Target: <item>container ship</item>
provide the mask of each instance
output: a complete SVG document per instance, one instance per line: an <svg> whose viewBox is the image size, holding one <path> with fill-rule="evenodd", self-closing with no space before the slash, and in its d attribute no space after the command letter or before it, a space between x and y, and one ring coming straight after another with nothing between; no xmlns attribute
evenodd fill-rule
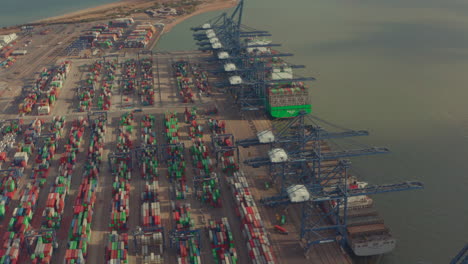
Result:
<svg viewBox="0 0 468 264"><path fill-rule="evenodd" d="M311 113L311 105L309 101L309 96L308 89L303 82L298 82L296 83L292 82L288 83L286 82L269 86L267 89L266 104L266 110L268 114L272 117L277 118L287 118L297 116L299 112L304 111L302 112Z"/></svg>
<svg viewBox="0 0 468 264"><path fill-rule="evenodd" d="M373 199L368 196L365 195L361 196L349 197L347 203L347 223L348 245L356 256L363 257L368 256L379 255L391 252L396 247L396 239L393 237L388 228L384 223L384 219L380 217L374 206ZM363 182L357 182L354 184L350 185L350 188L362 188L367 186L367 183ZM344 208L340 207L340 215L343 220Z"/></svg>
<svg viewBox="0 0 468 264"><path fill-rule="evenodd" d="M295 77L293 72L293 68L287 63L278 57L274 57L274 55L277 51L273 50L268 47L257 47L255 48L246 48L247 53L251 55L258 56L273 55L273 57L269 57L260 59L268 70L266 74L266 81L271 81L271 83L267 83L265 94L264 107L268 115L273 118L289 118L297 116L300 112L311 113L312 110L309 96L309 89L303 81L293 81ZM247 47L254 46L269 45L271 41L260 39L250 39L247 43Z"/></svg>

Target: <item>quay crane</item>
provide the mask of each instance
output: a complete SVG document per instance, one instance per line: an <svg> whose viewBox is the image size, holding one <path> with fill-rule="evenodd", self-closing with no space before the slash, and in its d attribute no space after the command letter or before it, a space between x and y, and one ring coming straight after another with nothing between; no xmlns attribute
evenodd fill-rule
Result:
<svg viewBox="0 0 468 264"><path fill-rule="evenodd" d="M331 242L340 242L342 246L348 244L348 199L352 197L362 197L375 194L400 191L422 189L424 185L420 182L413 181L391 184L350 187L355 182L348 172L351 163L343 158L389 153L389 149L382 147L368 147L363 148L323 152L322 148L324 139L337 139L369 135L368 131L344 129L340 127L340 131L330 131L317 123L321 122L336 129L337 126L302 112L298 116L282 124L279 124L271 130L259 132L255 138L236 141L237 146L245 147L265 145L270 149L267 157L259 157L245 160L244 164L257 168L263 166L270 166L270 173L275 181L276 176L281 178L281 189L279 195L261 199L262 204L272 207L297 203L301 205L301 227L300 238L306 252L312 245Z"/></svg>

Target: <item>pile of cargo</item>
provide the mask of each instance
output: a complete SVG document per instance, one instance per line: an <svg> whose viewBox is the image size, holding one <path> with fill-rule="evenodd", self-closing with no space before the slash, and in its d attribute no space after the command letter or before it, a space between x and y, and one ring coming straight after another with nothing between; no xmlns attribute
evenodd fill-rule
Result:
<svg viewBox="0 0 468 264"><path fill-rule="evenodd" d="M218 120L209 118L208 121L208 123L211 133L216 134L225 134L225 125L226 127L225 121Z"/></svg>
<svg viewBox="0 0 468 264"><path fill-rule="evenodd" d="M155 116L148 114L147 114L142 118L141 125L141 137L142 145L145 146L153 146L157 144L156 138L155 117Z"/></svg>
<svg viewBox="0 0 468 264"><path fill-rule="evenodd" d="M198 121L194 120L190 122L189 131L189 137L194 138L192 139L198 138L202 138L203 136L203 129L201 125L196 122Z"/></svg>
<svg viewBox="0 0 468 264"><path fill-rule="evenodd" d="M75 120L70 130L68 137L68 141L66 145L65 146L65 152L62 158L63 159L67 162L73 165L75 165L77 156L82 140L83 135L84 133L85 127L87 124L87 120L81 117L77 120Z"/></svg>
<svg viewBox="0 0 468 264"><path fill-rule="evenodd" d="M133 124L134 117L132 112L127 112L121 116L121 119L119 125L119 135L117 141L117 152L121 153L126 152L124 153L130 152L132 146L131 133L133 131L133 127L132 122Z"/></svg>
<svg viewBox="0 0 468 264"><path fill-rule="evenodd" d="M6 120L1 122L0 129L0 135L2 135L2 137L0 141L0 155L5 155L7 154L5 152L13 148L15 144L17 135L18 135L22 133L22 129L23 121L22 119L13 119L9 120ZM4 162L4 159L0 160Z"/></svg>
<svg viewBox="0 0 468 264"><path fill-rule="evenodd" d="M88 42L89 43L93 43L101 33L102 32L105 30L107 30L108 26L104 24L98 24L85 31L80 35L79 40Z"/></svg>
<svg viewBox="0 0 468 264"><path fill-rule="evenodd" d="M223 137L217 137L215 141L216 148L227 148L225 147L232 148L232 149L223 152L223 154L221 157L222 170L226 173L231 174L239 170L239 166L234 156L235 153L233 148L234 146L230 136L225 136Z"/></svg>
<svg viewBox="0 0 468 264"><path fill-rule="evenodd" d="M191 208L190 204L186 203L182 204L177 202L177 203L172 202L172 211L173 219L175 222L176 226L176 230L179 231L191 230L194 226L194 222L191 218L191 213L190 215Z"/></svg>
<svg viewBox="0 0 468 264"><path fill-rule="evenodd" d="M43 68L35 82L34 90L38 90L42 91L46 89L47 85L52 74L52 69Z"/></svg>
<svg viewBox="0 0 468 264"><path fill-rule="evenodd" d="M209 118L208 120L208 124L211 132L214 134L225 134L226 129L226 125L225 121L214 119Z"/></svg>
<svg viewBox="0 0 468 264"><path fill-rule="evenodd" d="M142 251L141 255L143 256L143 264L163 264L164 260L162 255L163 253L163 238L161 232L152 233L143 235L138 237L139 242L142 246Z"/></svg>
<svg viewBox="0 0 468 264"><path fill-rule="evenodd" d="M201 125L197 123L197 111L196 107L192 107L191 111L188 111L187 107L186 106L184 113L185 118L185 122L190 124L189 129L189 136L193 139L198 138L202 138L203 136L203 129Z"/></svg>
<svg viewBox="0 0 468 264"><path fill-rule="evenodd" d="M135 80L136 82L137 69L137 65L135 60L134 59L130 59L126 61L125 60L122 71L122 76L123 80L122 81L123 89L122 91L124 95L128 95L134 93L136 89L136 85Z"/></svg>
<svg viewBox="0 0 468 264"><path fill-rule="evenodd" d="M38 77L34 83L32 91L27 94L26 95L22 102L19 106L19 113L22 114L26 114L30 113L36 104L39 96L41 92L45 89L48 83L52 73L51 69L43 68Z"/></svg>
<svg viewBox="0 0 468 264"><path fill-rule="evenodd" d="M17 174L13 171L4 172L2 175L3 176L0 180L0 221L5 216L7 207L12 199L16 192L18 187L18 183L23 172L23 168L10 167L9 169L13 169L17 171Z"/></svg>
<svg viewBox="0 0 468 264"><path fill-rule="evenodd" d="M117 65L118 64L114 61L106 61L104 65L104 69L105 71L101 87L101 91L99 95L97 104L99 109L102 110L109 110L111 105L112 88L113 88L115 81L115 77Z"/></svg>
<svg viewBox="0 0 468 264"><path fill-rule="evenodd" d="M123 29L121 28L106 28L108 29L102 31L97 37L92 44L94 47L105 48L109 48L113 47L115 42L120 38L122 37L123 33Z"/></svg>
<svg viewBox="0 0 468 264"><path fill-rule="evenodd" d="M28 184L21 196L19 206L13 210L13 214L8 224L8 231L0 235L3 242L0 251L0 263L18 263L22 246L24 242L25 233L30 229L30 224L33 216L34 208L35 208L39 193L39 186Z"/></svg>
<svg viewBox="0 0 468 264"><path fill-rule="evenodd" d="M62 137L63 130L65 125L65 116L54 116L52 120L52 123L49 130L50 130L51 133L58 139Z"/></svg>
<svg viewBox="0 0 468 264"><path fill-rule="evenodd" d="M141 244L141 254L144 264L163 264L163 238L161 220L160 204L158 199L159 183L157 180L158 172L158 164L156 143L155 120L154 116L147 114L142 118L140 127L141 129L140 134L142 145L142 150L137 158L140 165L141 173L142 177L147 180L145 185L145 189L141 194L141 216L142 222L141 224L143 233L137 237L139 246Z"/></svg>
<svg viewBox="0 0 468 264"><path fill-rule="evenodd" d="M273 117L280 118L284 118L296 116L300 111L304 111L307 113L311 113L311 105L307 86L302 82L294 82L284 83L270 85L267 90L266 111ZM271 74L271 79L275 80L282 79L289 79L293 78L292 67L276 67Z"/></svg>
<svg viewBox="0 0 468 264"><path fill-rule="evenodd" d="M63 84L66 79L67 75L71 69L71 63L72 62L68 61L63 62L53 70L44 68L41 72L33 87L32 91L28 93L23 101L19 106L19 114L26 114L32 111L33 107L37 105L38 115L46 115L50 113L50 106L54 105L55 101L56 101Z"/></svg>
<svg viewBox="0 0 468 264"><path fill-rule="evenodd" d="M140 164L140 169L142 177L147 180L153 179L157 180L158 175L158 169L157 150L155 149L143 149L140 156L138 161Z"/></svg>
<svg viewBox="0 0 468 264"><path fill-rule="evenodd" d="M57 141L60 137L61 128L57 133L52 133L46 137L47 136L42 135L42 142L43 142L42 146L38 146L38 153L35 160L35 164L33 168L33 173L32 178L36 179L39 178L47 178L50 169L51 161L55 153L58 146L58 142ZM60 118L54 119L54 123L59 123L62 125L57 125L58 127L63 126ZM52 127L55 128L55 126Z"/></svg>
<svg viewBox="0 0 468 264"><path fill-rule="evenodd" d="M155 118L154 116L147 114L142 118L141 125L141 140L143 149L139 157L138 161L140 165L141 174L144 179L157 179L158 175L158 169L157 148L152 148L156 146L156 145Z"/></svg>
<svg viewBox="0 0 468 264"><path fill-rule="evenodd" d="M32 154L34 150L35 146L35 141L37 137L41 136L42 131L43 127L43 122L39 119L34 119L24 133L24 138L22 144L18 146L18 150L16 154L15 153L16 158L14 158L14 164L17 166L26 167L29 158ZM34 172L31 177L35 177Z"/></svg>
<svg viewBox="0 0 468 264"><path fill-rule="evenodd" d="M114 186L119 188L113 190L114 194L113 197L111 213L111 221L109 225L111 229L116 231L123 230L127 230L127 225L129 213L129 195L130 195L128 183L117 178L114 182Z"/></svg>
<svg viewBox="0 0 468 264"><path fill-rule="evenodd" d="M105 254L106 263L111 264L124 263L128 263L128 234L118 234L115 230L109 234L107 243L106 248L106 256Z"/></svg>
<svg viewBox="0 0 468 264"><path fill-rule="evenodd" d="M54 73L51 77L50 82L47 88L42 90L39 100L38 113L40 115L48 115L50 112L50 107L54 105L56 101L62 87L67 77L67 76L71 69L71 61L65 61L60 64L57 68Z"/></svg>
<svg viewBox="0 0 468 264"><path fill-rule="evenodd" d="M167 155L168 173L171 180L175 180L175 194L177 199L184 199L188 189L186 182L185 170L186 166L183 154L184 149L179 140L179 131L178 119L175 113L166 113L165 118L165 123L167 140L170 145L167 148Z"/></svg>
<svg viewBox="0 0 468 264"><path fill-rule="evenodd" d="M166 136L167 139L169 144L176 144L180 142L179 139L179 127L177 115L178 114L169 112L165 114L165 118Z"/></svg>
<svg viewBox="0 0 468 264"><path fill-rule="evenodd" d="M7 151L13 148L15 144L16 140L16 133L8 133L3 136L0 141L0 167L3 168L3 162L7 161L6 160L6 157Z"/></svg>
<svg viewBox="0 0 468 264"><path fill-rule="evenodd" d="M50 232L43 234L35 239L35 246L33 254L31 255L31 259L32 263L36 263L47 264L51 263L54 247L54 238L51 232Z"/></svg>
<svg viewBox="0 0 468 264"><path fill-rule="evenodd" d="M36 104L37 103L38 95L39 93L36 91L32 91L26 95L21 104L19 104L19 114L26 114L30 113Z"/></svg>
<svg viewBox="0 0 468 264"><path fill-rule="evenodd" d="M201 138L202 138L201 128L193 131L194 124L196 124L196 112L193 110L188 119L192 119L189 135L192 137L192 145L190 148L193 162L193 166L195 169L195 178L194 185L196 190L197 198L204 203L210 204L213 207L221 207L222 205L217 175L213 170L213 162L209 155L208 149Z"/></svg>
<svg viewBox="0 0 468 264"><path fill-rule="evenodd" d="M26 152L29 154L31 154L34 147L34 142L35 138L41 136L43 125L43 121L39 119L34 119L30 124L26 130L24 134L24 138L23 142L24 144L22 147L22 151Z"/></svg>
<svg viewBox="0 0 468 264"><path fill-rule="evenodd" d="M0 62L0 67L8 68L13 65L16 61L16 57L9 57L9 55L6 59ZM12 49L11 54L13 51Z"/></svg>
<svg viewBox="0 0 468 264"><path fill-rule="evenodd" d="M278 84L268 87L267 92L268 90L268 96L269 104L274 107L288 106L293 105L304 105L308 104L308 89L303 82L296 82L294 83L282 84Z"/></svg>
<svg viewBox="0 0 468 264"><path fill-rule="evenodd" d="M145 187L145 191L141 194L142 202L142 223L144 227L161 227L161 220L160 205L158 199L158 181L152 181L150 182L146 182Z"/></svg>
<svg viewBox="0 0 468 264"><path fill-rule="evenodd" d="M175 71L175 75L178 87L179 95L183 98L183 102L185 103L192 102L193 104L193 91L194 85L192 79L193 78L190 78L188 70L189 70L189 63L185 61L178 61L173 64L173 67Z"/></svg>
<svg viewBox="0 0 468 264"><path fill-rule="evenodd" d="M220 220L209 220L208 229L208 234L211 242L212 254L214 258L216 263L228 263L235 264L238 262L237 253L236 249L234 247L234 241L232 232L228 222L228 219L225 217Z"/></svg>
<svg viewBox="0 0 468 264"><path fill-rule="evenodd" d="M11 66L16 62L16 58L11 55L15 55L15 51L14 46L16 43L17 36L15 33L13 33L6 35L0 35L0 57L6 60L0 62L0 67L2 67L7 68Z"/></svg>
<svg viewBox="0 0 468 264"><path fill-rule="evenodd" d="M116 155L112 161L112 172L114 177L113 190L113 196L111 214L111 221L109 225L112 230L118 231L127 229L127 225L129 214L129 202L130 188L129 181L131 178L131 154L129 154L132 146L131 134L133 127L133 113L129 112L124 114L121 116L117 146L117 153L128 153L124 155Z"/></svg>
<svg viewBox="0 0 468 264"><path fill-rule="evenodd" d="M178 241L178 258L177 256L178 263L185 264L199 264L201 263L201 259L199 242L193 237L191 237L186 240L182 240Z"/></svg>
<svg viewBox="0 0 468 264"><path fill-rule="evenodd" d="M249 185L242 171L236 171L232 177L228 177L228 180L231 186L235 202L237 206L236 213L241 219L242 223L241 227L243 236L247 241L247 247L249 254L249 256L254 264L259 263L274 263L276 262L271 245L267 236L267 232L265 228L254 199L249 189Z"/></svg>
<svg viewBox="0 0 468 264"><path fill-rule="evenodd" d="M43 213L44 219L43 228L53 229L57 229L60 227L62 216L64 212L64 208L65 200L69 190L73 171L75 166L76 156L78 154L84 130L83 126L85 125L84 121L75 121L70 130L68 137L68 144L65 146L66 150L60 161L59 174L55 180L54 184L51 186L46 203L46 207Z"/></svg>
<svg viewBox="0 0 468 264"><path fill-rule="evenodd" d="M102 157L102 151L104 142L105 126L106 120L97 119L99 120L90 120L91 128L91 141L88 153L88 157L84 167L84 171L82 181L78 189L73 208L73 217L70 227L68 248L65 255L65 264L80 263L85 263L85 259L87 254L87 247L88 239L91 235L91 226L94 209L94 205L96 200L96 190L98 182L97 178L99 173L99 167Z"/></svg>
<svg viewBox="0 0 468 264"><path fill-rule="evenodd" d="M96 61L90 66L89 71L83 85L80 90L79 95L79 111L82 112L86 111L90 111L98 82L99 77L101 73L102 67L102 61Z"/></svg>
<svg viewBox="0 0 468 264"><path fill-rule="evenodd" d="M142 205L141 212L142 226L144 231L148 230L150 232L146 232L138 237L138 241L141 246L141 254L144 258L143 263L152 264L163 264L163 237L161 225L161 221L160 204L158 200L158 181L152 181L150 182L146 182L145 189L141 196Z"/></svg>
<svg viewBox="0 0 468 264"><path fill-rule="evenodd" d="M192 73L194 78L196 89L197 87L198 91L205 92L208 94L212 91L208 82L208 75L206 71L199 70L201 69L200 65L194 64L192 66Z"/></svg>
<svg viewBox="0 0 468 264"><path fill-rule="evenodd" d="M213 207L217 208L222 207L222 205L219 186L216 173L212 173L210 177L204 176L200 176L199 182L195 184L200 185L195 188L202 190L197 191L197 195L198 199L202 202L210 205Z"/></svg>
<svg viewBox="0 0 468 264"><path fill-rule="evenodd" d="M15 50L12 45L7 45L6 47L2 48L0 53L0 57L5 59L12 58L10 57ZM8 66L10 66L9 64Z"/></svg>
<svg viewBox="0 0 468 264"><path fill-rule="evenodd" d="M104 146L104 136L106 128L106 124L107 120L102 116L93 120L89 120L92 132L91 136L91 140L88 151L88 160L91 160L95 164L100 165L102 161L102 158Z"/></svg>
<svg viewBox="0 0 468 264"><path fill-rule="evenodd" d="M195 107L191 107L193 108L189 111L187 107L185 107L184 115L186 124L187 123L190 123L191 121L196 120L197 116L197 108Z"/></svg>
<svg viewBox="0 0 468 264"><path fill-rule="evenodd" d="M148 23L144 23L144 24L137 25L135 29L131 31L124 43L125 47L130 48L145 48L148 44L154 34L155 34L156 30L154 26Z"/></svg>
<svg viewBox="0 0 468 264"><path fill-rule="evenodd" d="M85 41L91 43L92 47L96 47L104 49L113 47L115 42L122 37L123 33L123 29L118 26L112 26L110 22L109 25L103 24L99 24L94 26L80 35L80 40Z"/></svg>
<svg viewBox="0 0 468 264"><path fill-rule="evenodd" d="M209 156L209 154L208 150L206 146L202 140L198 138L193 138L192 141L192 145L190 148L191 156L192 154L193 165L196 169L197 173L195 174L200 175L210 175L210 174L213 170L213 163Z"/></svg>
<svg viewBox="0 0 468 264"><path fill-rule="evenodd" d="M142 105L146 106L155 104L154 103L154 90L153 67L153 63L151 59L141 59L140 62L140 74L141 78L140 87L140 94Z"/></svg>
<svg viewBox="0 0 468 264"><path fill-rule="evenodd" d="M133 24L134 22L133 18L118 18L113 20L112 20L108 22L109 27L120 28L126 28Z"/></svg>

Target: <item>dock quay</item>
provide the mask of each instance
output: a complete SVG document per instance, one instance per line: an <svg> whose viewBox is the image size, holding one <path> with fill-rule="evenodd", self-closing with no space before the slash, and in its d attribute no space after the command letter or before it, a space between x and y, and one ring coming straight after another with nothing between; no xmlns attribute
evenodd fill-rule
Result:
<svg viewBox="0 0 468 264"><path fill-rule="evenodd" d="M395 247L395 240L375 208L371 195L388 192L423 189L423 183L407 182L374 186L348 173L350 157L389 153L388 149L380 146L338 151L327 139L366 136L368 131L350 129L331 131L332 124L311 115L307 82L315 79L293 75L292 70L305 66L288 64L282 57L292 56L269 48L278 45L265 41L252 40L252 36L270 36L265 31L225 33L242 35L247 44L227 43L218 32L228 28L241 28L240 19L232 25L205 24L193 29L201 50L172 52L152 51L164 29L163 25L147 19L122 18L111 21L51 26L22 34L7 52L24 42L34 43L26 57L10 59L0 71L0 224L0 263L242 263L322 263L327 264L372 263ZM223 23L229 24L244 5L241 0L233 15ZM243 50L237 54L218 50L230 45L229 51ZM369 251L369 243L380 244Z"/></svg>

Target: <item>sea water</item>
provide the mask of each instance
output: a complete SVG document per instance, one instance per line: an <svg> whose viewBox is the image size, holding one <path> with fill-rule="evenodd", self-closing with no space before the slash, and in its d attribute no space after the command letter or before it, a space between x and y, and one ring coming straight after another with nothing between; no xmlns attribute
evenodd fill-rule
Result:
<svg viewBox="0 0 468 264"><path fill-rule="evenodd" d="M11 26L11 25L22 24L53 16L62 15L66 13L113 2L118 2L115 0L40 0L0 0L0 27Z"/></svg>

